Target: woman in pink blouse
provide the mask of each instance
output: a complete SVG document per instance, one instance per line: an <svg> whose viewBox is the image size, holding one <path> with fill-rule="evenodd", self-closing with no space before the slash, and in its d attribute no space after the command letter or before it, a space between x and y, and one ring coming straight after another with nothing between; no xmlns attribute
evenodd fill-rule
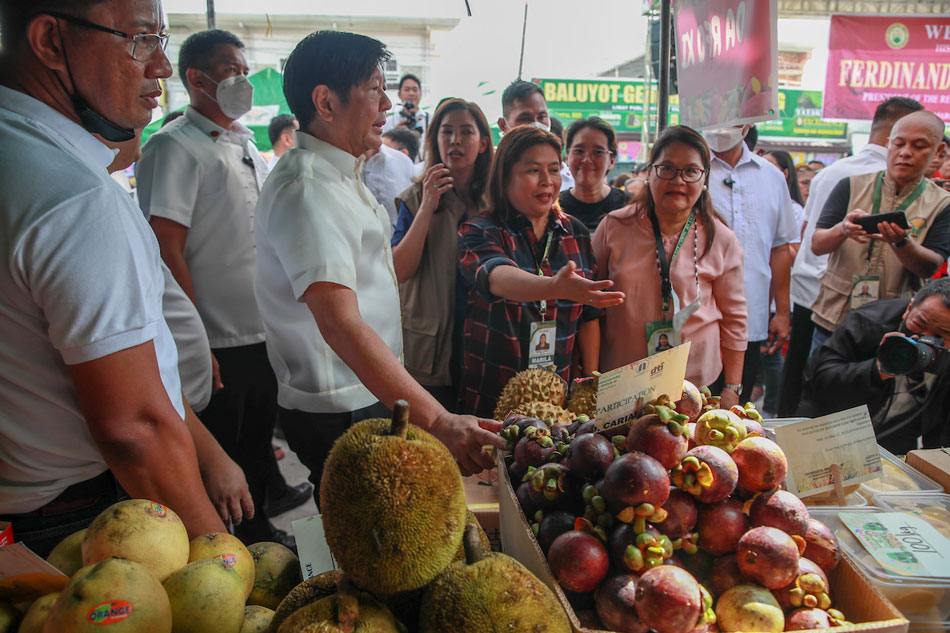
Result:
<svg viewBox="0 0 950 633"><path fill-rule="evenodd" d="M639 360L655 352L665 333L670 343L677 334L691 345L686 378L698 385L709 385L714 393L721 392L723 406L737 404L747 340L747 315L743 278L743 255L738 239L713 210L706 187L710 164L710 152L702 136L685 125L665 129L651 151L647 198L606 215L594 234L593 246L600 277L614 281L614 289L626 293L628 300L617 307L607 308L602 329L600 368L604 372ZM648 342L647 328L655 335Z"/></svg>

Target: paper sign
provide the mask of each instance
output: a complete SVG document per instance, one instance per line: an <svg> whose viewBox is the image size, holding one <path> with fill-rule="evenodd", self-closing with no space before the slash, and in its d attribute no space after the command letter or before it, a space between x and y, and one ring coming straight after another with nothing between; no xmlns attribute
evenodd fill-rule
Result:
<svg viewBox="0 0 950 633"><path fill-rule="evenodd" d="M832 490L834 486L831 474L831 464L838 464L843 486L853 485L879 476L882 468L879 450L866 404L851 409L806 421L790 423L775 427L777 442L783 450L788 460L786 483L788 490L801 498Z"/></svg>
<svg viewBox="0 0 950 633"><path fill-rule="evenodd" d="M595 422L596 432L622 425L640 416L645 405L661 395L668 394L677 401L682 393L690 347L691 343L687 342L674 348L655 354L644 359L602 374L598 380L597 407Z"/></svg>
<svg viewBox="0 0 950 633"><path fill-rule="evenodd" d="M950 541L924 520L912 514L904 512L878 513L839 513L840 519L869 552L881 565L886 572L895 576L918 576L934 578L950 578Z"/></svg>
<svg viewBox="0 0 950 633"><path fill-rule="evenodd" d="M303 579L306 580L327 571L339 569L339 566L332 555L327 544L321 514L292 521L292 527L296 541Z"/></svg>
<svg viewBox="0 0 950 633"><path fill-rule="evenodd" d="M0 521L0 547L12 544L14 539L12 528L12 524L9 522Z"/></svg>
<svg viewBox="0 0 950 633"><path fill-rule="evenodd" d="M60 591L64 588L69 580L67 576L38 556L21 542L0 548L0 598L12 602L21 602L34 599L48 593Z"/></svg>

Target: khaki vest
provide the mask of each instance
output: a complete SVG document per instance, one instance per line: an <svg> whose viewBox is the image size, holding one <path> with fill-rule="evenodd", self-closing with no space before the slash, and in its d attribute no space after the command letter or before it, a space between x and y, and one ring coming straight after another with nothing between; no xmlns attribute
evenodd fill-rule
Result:
<svg viewBox="0 0 950 633"><path fill-rule="evenodd" d="M437 209L432 215L418 267L414 275L399 285L401 305L405 367L420 384L428 386L445 386L451 384L450 367L454 321L456 272L458 267L458 226L467 213L473 215L485 207L483 203L475 206L462 200L453 188L442 195ZM412 185L397 198L396 204L405 203L414 218L422 202L422 182Z"/></svg>
<svg viewBox="0 0 950 633"><path fill-rule="evenodd" d="M812 308L814 322L832 332L850 311L850 295L852 288L852 275L879 275L881 279L879 299L910 297L922 286L922 280L905 268L895 254L892 247L880 240L872 240L866 245L851 239L846 239L844 243L830 255L827 270L821 278L818 298ZM919 243L923 241L936 217L950 202L950 194L928 181L925 189L915 202L905 211L910 227L907 237ZM851 190L848 211L858 208L871 212L873 208L873 191L878 172L850 177ZM917 186L916 182L905 186L900 195L895 195L895 183L886 176L883 183L880 214L895 209ZM867 258L869 243L873 243L872 257L868 265Z"/></svg>

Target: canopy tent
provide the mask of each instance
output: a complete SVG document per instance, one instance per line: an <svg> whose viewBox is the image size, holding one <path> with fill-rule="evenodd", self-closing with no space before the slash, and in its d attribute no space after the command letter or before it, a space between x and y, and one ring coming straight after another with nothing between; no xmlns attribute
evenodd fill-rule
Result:
<svg viewBox="0 0 950 633"><path fill-rule="evenodd" d="M256 145L260 151L268 151L272 149L268 134L268 126L271 119L280 114L292 114L283 95L282 80L282 74L272 68L266 68L249 76L249 81L254 87L253 108L240 121L254 132ZM142 143L146 142L150 135L161 128L164 119L159 119L148 125L144 130L142 136Z"/></svg>

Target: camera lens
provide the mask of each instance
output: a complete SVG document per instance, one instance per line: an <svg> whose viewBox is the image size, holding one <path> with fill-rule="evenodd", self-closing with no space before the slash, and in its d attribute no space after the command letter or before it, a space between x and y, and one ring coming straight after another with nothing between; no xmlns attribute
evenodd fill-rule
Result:
<svg viewBox="0 0 950 633"><path fill-rule="evenodd" d="M904 336L894 336L884 340L879 348L877 357L884 372L893 375L904 375L924 371L933 363L934 357L933 349L929 346Z"/></svg>

